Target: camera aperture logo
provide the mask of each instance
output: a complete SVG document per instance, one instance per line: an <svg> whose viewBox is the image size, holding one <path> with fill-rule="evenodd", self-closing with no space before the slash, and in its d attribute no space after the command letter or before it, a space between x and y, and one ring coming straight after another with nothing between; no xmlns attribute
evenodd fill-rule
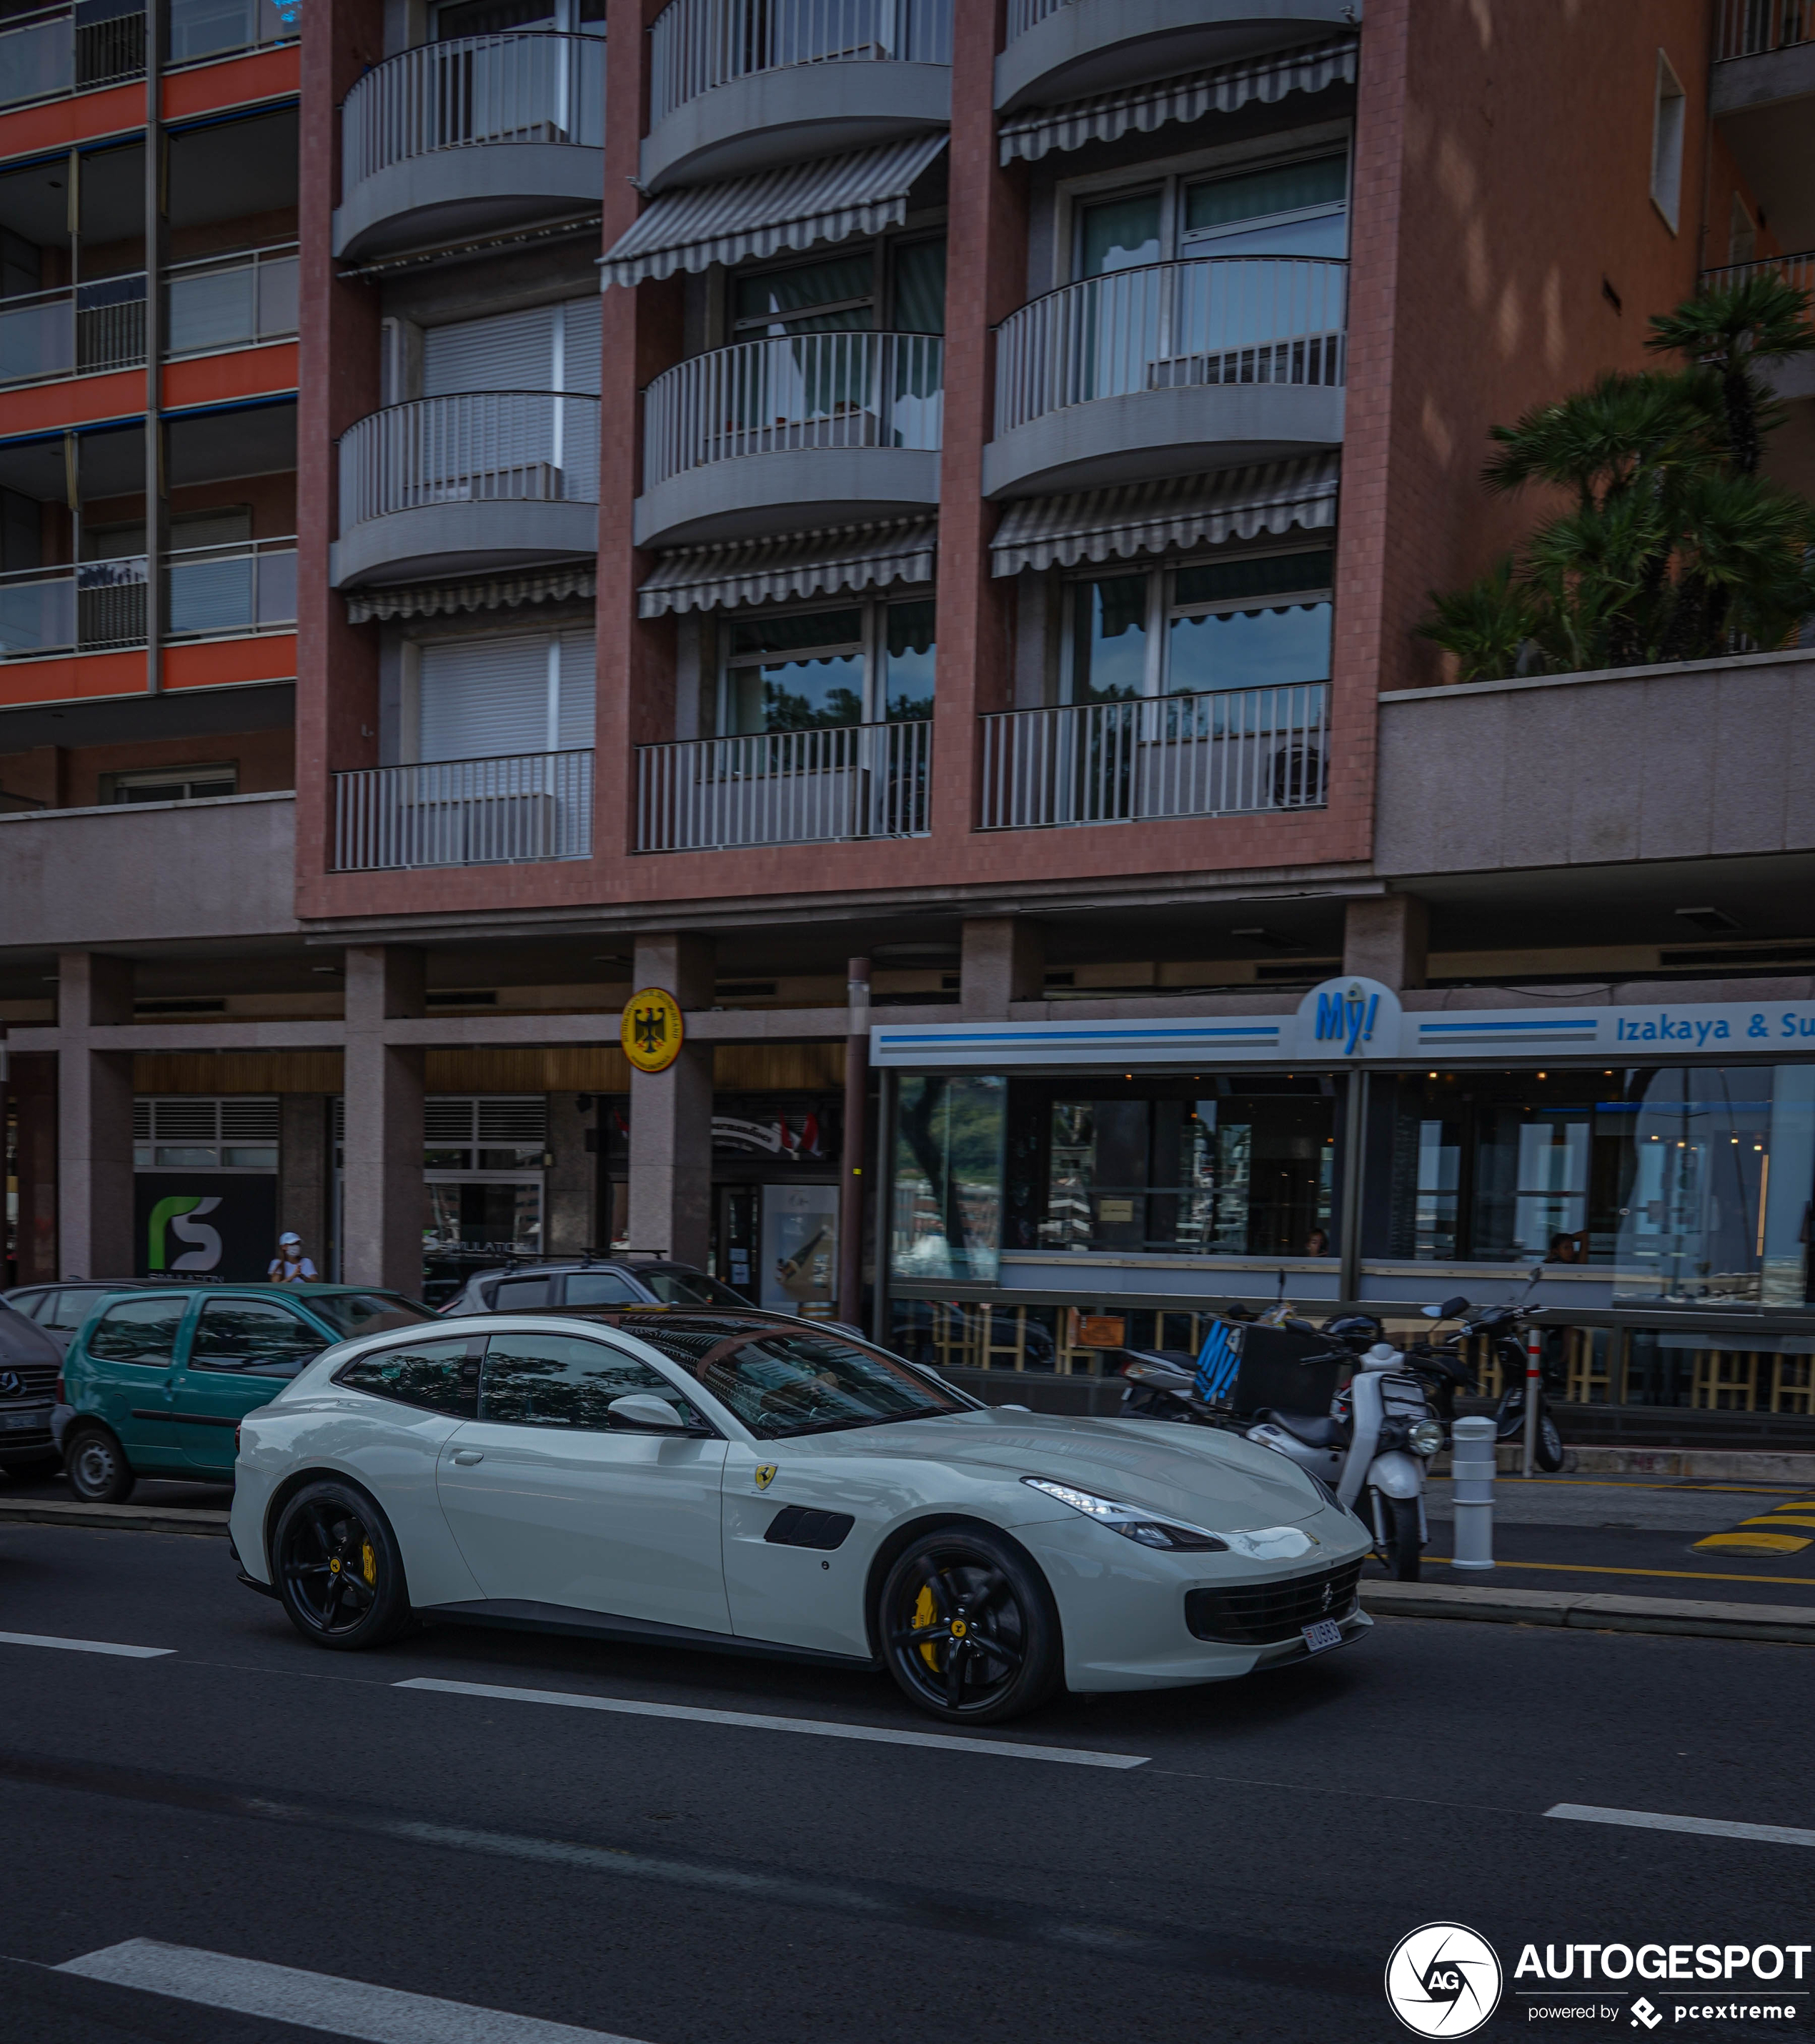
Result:
<svg viewBox="0 0 1815 2044"><path fill-rule="evenodd" d="M1495 1952L1484 1938L1464 1926L1436 1922L1420 1927L1400 1940L1389 1958L1384 1985L1390 2007L1409 2030L1423 2038L1460 2038L1483 2027L1495 2012L1502 1989L1502 1971Z"/></svg>

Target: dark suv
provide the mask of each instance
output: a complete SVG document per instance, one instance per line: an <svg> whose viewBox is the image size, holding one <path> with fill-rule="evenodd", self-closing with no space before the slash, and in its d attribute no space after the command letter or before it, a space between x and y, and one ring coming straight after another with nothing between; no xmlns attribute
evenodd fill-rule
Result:
<svg viewBox="0 0 1815 2044"><path fill-rule="evenodd" d="M663 1262L574 1258L511 1264L475 1274L440 1309L444 1316L455 1317L477 1313L602 1306L653 1304L749 1309L748 1299L704 1272L686 1265Z"/></svg>
<svg viewBox="0 0 1815 2044"><path fill-rule="evenodd" d="M57 1457L52 1426L60 1358L57 1346L30 1318L0 1303L0 1470L22 1473L53 1466Z"/></svg>

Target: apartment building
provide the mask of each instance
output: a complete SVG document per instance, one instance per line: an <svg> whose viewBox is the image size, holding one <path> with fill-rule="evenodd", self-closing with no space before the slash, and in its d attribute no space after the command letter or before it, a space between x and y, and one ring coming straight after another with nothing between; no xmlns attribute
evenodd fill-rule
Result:
<svg viewBox="0 0 1815 2044"><path fill-rule="evenodd" d="M1482 490L1489 428L1648 355L1646 325L1717 271L1815 268L1815 20L1799 0L82 0L0 18L0 1009L10 1040L10 1251L17 1281L177 1266L255 1272L282 1225L345 1278L420 1290L482 1258L627 1247L697 1262L766 1304L854 1317L950 1367L1098 1381L1124 1341L1184 1344L1214 1301L1362 1300L1401 1314L1458 1291L1498 1297L1537 1259L1583 1401L1814 1416L1815 968L1805 646L1677 664L1461 684L1416 624L1530 528L1535 505ZM665 1070L634 1070L619 1045L627 997L658 987L685 1012L684 1047ZM1815 493L1815 382L1789 364L1771 472Z"/></svg>

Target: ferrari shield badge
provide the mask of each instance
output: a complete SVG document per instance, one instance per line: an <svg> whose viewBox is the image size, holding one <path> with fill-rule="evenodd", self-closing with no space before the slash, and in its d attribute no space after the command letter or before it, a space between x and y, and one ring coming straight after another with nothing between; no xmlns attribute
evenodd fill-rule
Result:
<svg viewBox="0 0 1815 2044"><path fill-rule="evenodd" d="M777 1465L770 1464L760 1466L754 1470L754 1484L758 1491L766 1491L773 1482L777 1473Z"/></svg>

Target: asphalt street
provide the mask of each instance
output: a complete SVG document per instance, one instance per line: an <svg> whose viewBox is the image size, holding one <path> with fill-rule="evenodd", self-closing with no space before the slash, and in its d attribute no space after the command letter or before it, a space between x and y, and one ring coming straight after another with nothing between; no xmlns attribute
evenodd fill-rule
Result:
<svg viewBox="0 0 1815 2044"><path fill-rule="evenodd" d="M330 1656L297 1638L277 1607L238 1586L222 1539L0 1524L0 2037L7 2044L253 2044L351 2035L555 2039L556 2030L474 2027L478 2010L654 2044L920 2044L965 2041L1370 2040L1402 2035L1381 1988L1391 1946L1427 1920L1459 1922L1492 1940L1509 1971L1506 1998L1483 2036L1536 2027L1510 1970L1525 1942L1807 1940L1815 1892L1815 1789L1809 1769L1809 1649L1387 1619L1360 1644L1280 1674L1208 1690L1060 1701L1037 1716L950 1746L880 1677L447 1627L418 1632L381 1654ZM1804 1838L1716 1835L1546 1816L1559 1804L1801 1831ZM1760 2024L1682 2020L1671 2036L1758 2035ZM48 1639L163 1650L146 1658L33 1643ZM224 1968L234 1981L228 2014L209 2004Z"/></svg>

